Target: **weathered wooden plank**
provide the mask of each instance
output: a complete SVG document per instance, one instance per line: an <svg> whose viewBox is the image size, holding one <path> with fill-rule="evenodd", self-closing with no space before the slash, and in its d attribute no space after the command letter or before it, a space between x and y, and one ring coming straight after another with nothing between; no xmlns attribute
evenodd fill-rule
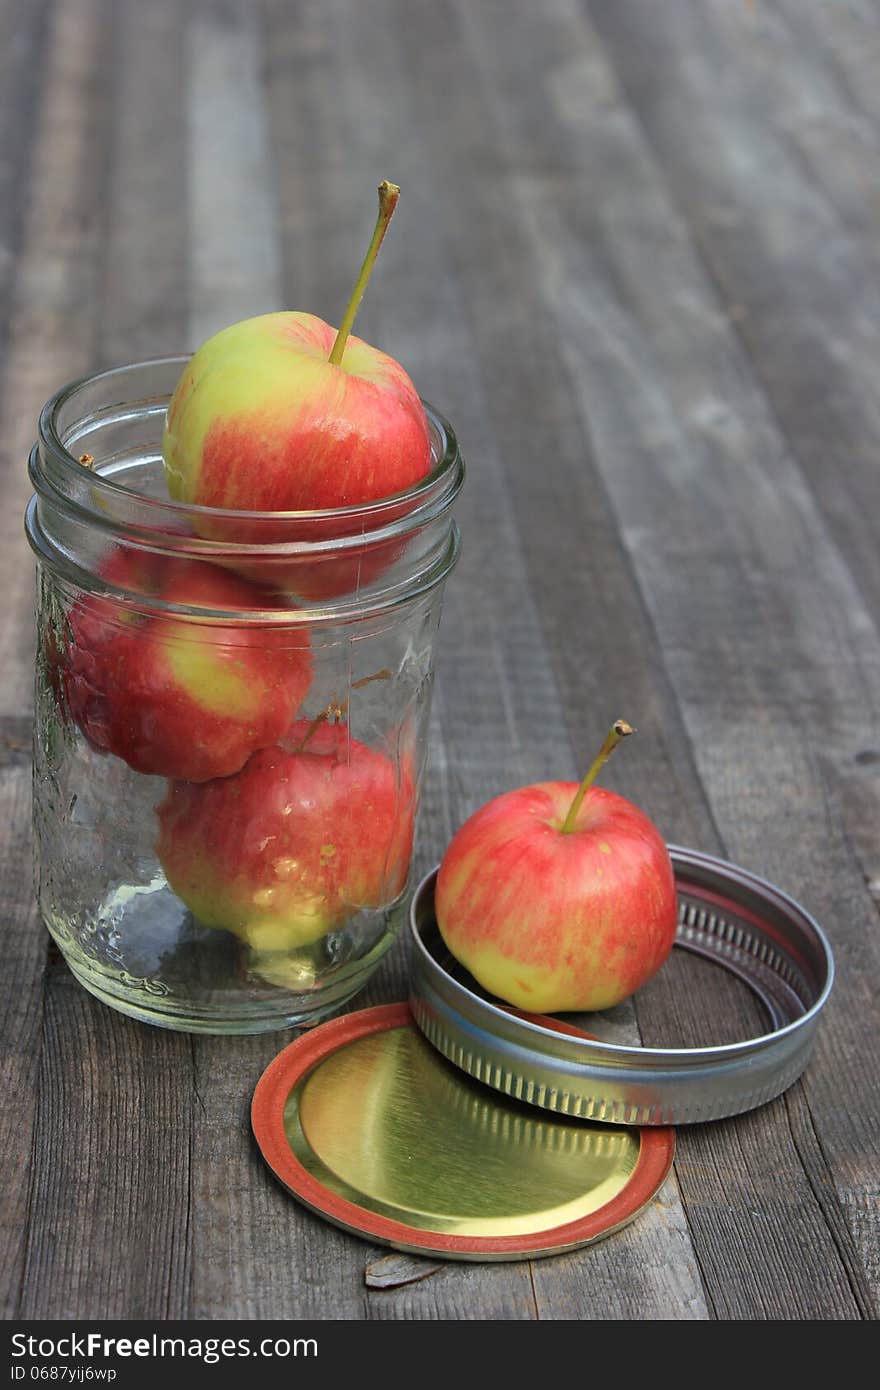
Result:
<svg viewBox="0 0 880 1390"><path fill-rule="evenodd" d="M187 157L187 55L181 6L169 0L143 5L126 2L116 6L113 66L108 78L112 91L113 113L109 125L108 179L106 191L104 256L99 290L101 306L95 361L105 367L188 350L188 263L186 258L190 196L190 169Z"/></svg>
<svg viewBox="0 0 880 1390"><path fill-rule="evenodd" d="M13 1317L18 1304L23 1267L42 1002L42 977L46 954L46 935L37 922L30 885L30 720L16 711L29 708L30 615L6 609L4 623L22 625L14 640L16 666L10 674L18 683L23 706L0 694L0 708L6 713L0 721L0 892L3 901L0 922L4 968L0 990L0 1009L6 1025L6 1040L0 1059L4 1095L16 1098L16 1104L5 1106L0 1126L0 1160L5 1178L0 1210L0 1309L5 1318ZM0 351L10 351L11 312L27 198L30 192L29 170L36 125L35 114L40 86L33 81L45 35L48 5L37 3L23 7L10 1L0 6L0 128L4 133L4 155L0 165ZM4 449L0 457L0 497L11 486L18 496L16 475L22 470L22 459ZM5 587L22 562L19 519L15 546L0 548L0 576ZM5 440L9 417L5 418L0 438Z"/></svg>
<svg viewBox="0 0 880 1390"><path fill-rule="evenodd" d="M789 46L810 60L815 69L850 105L851 117L863 113L870 117L875 129L880 117L880 98L876 78L880 54L880 16L870 0L842 0L832 10L821 0L771 0L767 7L771 20L783 22L788 30ZM820 124L821 116L817 113L816 123Z"/></svg>
<svg viewBox="0 0 880 1390"><path fill-rule="evenodd" d="M37 190L24 247L19 316L14 328L19 347L10 365L9 397L21 406L38 390L39 398L99 360L105 365L180 346L183 307L179 302L186 248L180 211L183 177L176 153L181 147L179 7L168 0L149 5L62 0L50 38L42 124L37 146ZM54 950L46 979L44 1029L33 1093L38 1104L25 1271L18 1313L24 1317L181 1317L187 1315L190 1122L192 1070L190 1040L134 1024L88 998Z"/></svg>
<svg viewBox="0 0 880 1390"><path fill-rule="evenodd" d="M36 413L49 388L40 351L51 352L37 311L32 310L30 284L38 285L40 258L33 245L39 229L50 238L58 199L64 202L68 190L64 175L49 189L44 180L55 171L48 147L58 138L62 107L75 84L79 54L74 43L65 72L59 70L57 46L47 74L54 78L53 104L38 113L37 96L47 88L33 82L46 34L47 6L3 6L2 88L0 118L7 137L3 170L6 196L2 199L2 285L4 364L0 393L0 445L2 465L0 560L5 617L0 639L4 680L0 695L3 816L0 849L4 903L2 926L5 967L0 998L8 1039L2 1056L6 1094L18 1098L15 1110L7 1109L0 1137L5 1178L2 1208L2 1264L0 1304L9 1318L18 1310L25 1264L28 1210L47 937L36 916L31 889L29 731L33 676L32 564L22 533L26 450L34 434Z"/></svg>
<svg viewBox="0 0 880 1390"><path fill-rule="evenodd" d="M676 200L689 221L697 247L735 321L782 427L820 503L825 520L873 612L880 606L880 556L872 523L877 504L876 456L880 437L880 411L874 386L880 351L880 297L877 252L880 216L873 177L880 134L875 110L862 110L802 41L799 28L788 32L771 7L675 2L642 15L640 5L596 3L590 8ZM853 26L848 7L823 7L822 34ZM692 119L700 111L699 139Z"/></svg>
<svg viewBox="0 0 880 1390"><path fill-rule="evenodd" d="M5 0L0 7L0 32L4 36L0 48L0 127L4 132L4 152L0 167L0 323L4 347L26 198L29 187L28 171L36 122L35 117L40 87L33 79L45 40L49 2L45 0L23 6L12 0Z"/></svg>
<svg viewBox="0 0 880 1390"><path fill-rule="evenodd" d="M190 209L192 222L190 274L190 334L193 348L227 324L278 308L280 296L275 176L269 167L264 92L261 83L264 58L260 39L258 6L220 0L199 0L189 7L188 50L188 112Z"/></svg>
<svg viewBox="0 0 880 1390"><path fill-rule="evenodd" d="M709 4L708 52L714 60L722 56L733 66L732 86L742 88L753 114L754 126L768 132L782 156L831 204L848 235L858 240L860 252L870 262L877 255L876 236L878 213L870 170L878 157L878 102L863 109L858 95L836 59L834 44L838 30L845 34L854 17L852 7L845 4L833 15L826 5L819 25L815 5L794 6L774 0L748 11L743 7ZM870 29L876 46L880 33L875 12L872 23L859 26L867 43L862 62L871 61Z"/></svg>
<svg viewBox="0 0 880 1390"><path fill-rule="evenodd" d="M49 971L38 1089L37 1149L30 1207L28 1254L18 1315L22 1318L178 1318L187 1315L188 1252L189 1088L189 1039L137 1024L89 998L59 960Z"/></svg>
<svg viewBox="0 0 880 1390"><path fill-rule="evenodd" d="M847 257L855 266L849 315L865 313L864 286L876 284L880 262L880 209L873 175L880 149L880 84L876 81L880 51L880 16L874 6L848 1L831 10L815 0L793 5L789 0L777 0L755 12L756 35L750 46L750 63L737 63L740 80L750 79L749 99L762 114L761 120L789 143L794 167L806 170L833 206L853 247ZM876 478L877 414L872 415L873 427L853 452L840 440L835 453L811 453L810 423L793 412L782 419L799 459L803 461L824 513L830 517L840 547L859 579L859 553L876 549L876 508L880 493ZM880 843L869 806L872 782L859 769L871 765L872 749L862 749L847 778L847 797L839 809L869 884L880 882ZM843 316L829 323L831 340L828 350L842 362L840 377L849 377L848 362L858 354ZM743 35L732 14L721 12L714 16L724 43L743 45ZM742 317L744 338L762 373L770 352L762 334L751 335ZM838 481L855 473L863 476L863 495L874 501L867 512ZM823 405L837 412L841 407L836 378L822 397ZM868 592L869 605L876 614L876 593ZM861 381L850 381L850 392L861 392ZM862 430L862 423L847 420L850 429ZM743 300L753 293L745 281ZM760 103L755 86L764 88ZM872 362L879 359L875 342Z"/></svg>
<svg viewBox="0 0 880 1390"><path fill-rule="evenodd" d="M822 746L853 757L843 713L875 688L876 635L749 370L728 331L721 309L597 45L574 5L558 4L544 9L542 63L554 61L555 123L543 126L558 162L570 157L570 173L514 177L502 195L486 192L480 220L523 217L530 242L505 280L494 262L492 303L514 306L494 328L511 339L549 311L563 362L592 435L599 475L612 501L693 740L697 763L722 835L732 855L798 889L825 919L848 915L837 941L843 964L874 955L860 940L872 924L853 860L824 801L825 779L815 768L822 722ZM835 1247L778 1107L753 1119L682 1134L678 1167L697 1250L716 1310L727 1316L796 1316L821 1301L837 1316L859 1315L864 1272ZM526 115L514 100L524 81L498 13L486 6L465 11L485 90L495 94L498 139L515 150ZM818 1058L806 1091L823 1142L840 1153L834 1180L844 1209L850 1197L845 1158L857 1120L839 1117L831 1095L841 1079L830 1058ZM718 1201L701 1204L709 1154L720 1173L754 1184L768 1227L756 1242L743 1203L734 1203L732 1230ZM851 1046L859 1055L871 1039L863 982L855 975L838 1007L853 1013ZM843 1083L853 1106L871 1083L869 1060ZM730 1280L728 1266L738 1245L752 1265L750 1278ZM639 1002L642 1026L661 1041L669 1028ZM475 313L487 304L486 276L470 282ZM822 1035L826 1047L847 1029L840 1019ZM866 1249L872 1232L853 1230L857 1249ZM783 1196L770 1175L780 1168L787 1174ZM804 585L801 568L808 555L814 572ZM532 265L537 291L528 284L524 265ZM575 59L579 37L590 58ZM867 1125L859 1147L872 1151Z"/></svg>
<svg viewBox="0 0 880 1390"><path fill-rule="evenodd" d="M67 0L54 13L44 62L43 103L37 116L29 181L23 188L25 210L7 338L6 366L0 386L0 446L4 481L0 528L6 620L0 633L0 667L3 671L2 712L18 713L32 707L33 654L32 621L33 564L23 536L22 515L30 490L26 472L27 454L34 439L38 412L51 392L86 369L92 357L97 327L96 275L103 210L98 192L102 170L96 153L102 146L105 94L94 68L95 33L101 22L97 0Z"/></svg>
<svg viewBox="0 0 880 1390"><path fill-rule="evenodd" d="M42 983L46 957L46 933L37 919L31 887L30 796L30 719L0 719L0 942L4 963L0 999L5 1027L5 1041L0 1057L0 1074L5 1095L16 1102L5 1106L0 1117L0 1161L5 1176L0 1207L0 1306L6 1319L16 1315L23 1273L43 996Z"/></svg>

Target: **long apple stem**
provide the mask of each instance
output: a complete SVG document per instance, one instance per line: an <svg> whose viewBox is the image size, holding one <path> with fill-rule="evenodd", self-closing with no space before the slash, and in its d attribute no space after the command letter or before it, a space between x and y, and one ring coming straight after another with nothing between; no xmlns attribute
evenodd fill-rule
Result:
<svg viewBox="0 0 880 1390"><path fill-rule="evenodd" d="M589 788L617 745L625 737L635 732L629 724L622 720L617 720L604 741L599 752L580 785L561 828L562 833L570 833L575 830L578 813Z"/></svg>
<svg viewBox="0 0 880 1390"><path fill-rule="evenodd" d="M336 365L341 363L348 338L381 245L399 198L400 188L386 180L378 186L379 202L379 213L371 241L329 357L329 362Z"/></svg>
<svg viewBox="0 0 880 1390"><path fill-rule="evenodd" d="M300 742L291 750L295 753L302 752L320 726L325 722L334 717L338 718L343 716L345 712L344 708L337 705L333 700L330 705L322 711L312 720Z"/></svg>

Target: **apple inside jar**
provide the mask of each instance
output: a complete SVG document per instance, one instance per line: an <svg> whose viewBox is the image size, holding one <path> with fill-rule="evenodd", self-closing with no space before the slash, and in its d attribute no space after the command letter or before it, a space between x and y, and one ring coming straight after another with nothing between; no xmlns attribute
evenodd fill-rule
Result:
<svg viewBox="0 0 880 1390"><path fill-rule="evenodd" d="M372 541L371 536L407 514L419 501L418 485L436 465L428 419L415 387L400 363L350 332L399 195L397 186L385 181L379 187L379 214L364 262L338 331L309 312L280 311L245 320L216 333L190 358L171 397L163 440L164 471L170 497L205 510L193 514L195 528L207 540L230 543L229 563L239 576L313 601L361 591L396 560L403 544L396 536ZM157 853L170 886L201 925L231 931L264 963L302 951L400 896L407 880L413 833L415 790L411 766L351 737L348 723L298 722L271 746L260 748L234 776L208 781L173 779L159 808ZM292 529L307 551L303 557L277 558L272 547L289 540ZM360 543L320 549L324 541L361 539Z"/></svg>
<svg viewBox="0 0 880 1390"><path fill-rule="evenodd" d="M277 596L216 565L119 546L111 550L98 569L105 593L80 596L69 613L67 643L47 639L47 662L55 688L69 715L95 751L117 755L136 772L200 782L237 773L254 751L278 741L310 690L313 666L308 634L225 619L221 624L209 621L210 612L251 614L254 610L278 608ZM195 609L206 614L203 621L166 610L165 604Z"/></svg>
<svg viewBox="0 0 880 1390"><path fill-rule="evenodd" d="M230 562L243 577L276 586L303 600L327 599L365 588L396 560L402 547L397 539L371 540L371 535L408 514L419 503L418 484L429 477L435 465L428 418L413 381L397 360L352 334L354 320L399 195L398 187L385 181L379 187L379 217L361 270L338 331L313 314L287 310L256 316L223 329L199 347L186 366L170 401L163 443L164 469L170 497L214 511L197 514L196 527L203 538L240 546L277 546L293 538L318 545L313 555L286 558L267 553L240 553ZM362 545L321 553L320 542L363 535Z"/></svg>
<svg viewBox="0 0 880 1390"><path fill-rule="evenodd" d="M412 850L415 807L415 781L408 757L400 761L351 737L347 722L296 721L282 743L256 753L236 776L203 783L171 782L157 811L159 830L156 850L170 886L201 925L233 932L251 949L251 967L270 978L283 974L287 960L349 924L359 913L391 906L406 887Z"/></svg>

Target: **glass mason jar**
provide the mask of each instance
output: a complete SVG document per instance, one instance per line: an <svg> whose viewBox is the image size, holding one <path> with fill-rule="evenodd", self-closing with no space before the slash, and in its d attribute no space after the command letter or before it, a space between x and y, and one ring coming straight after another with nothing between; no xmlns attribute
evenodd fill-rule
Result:
<svg viewBox="0 0 880 1390"><path fill-rule="evenodd" d="M36 705L34 767L35 883L41 914L78 981L102 1001L143 1021L189 1032L254 1032L311 1023L337 1009L362 987L394 939L405 911L414 828L425 757L435 638L444 583L458 555L458 533L450 511L463 481L463 465L451 427L428 406L434 467L409 491L371 504L323 512L230 512L169 501L160 446L167 405L186 358L169 358L121 367L67 386L45 405L29 467L35 491L26 513L26 531L38 561Z"/></svg>

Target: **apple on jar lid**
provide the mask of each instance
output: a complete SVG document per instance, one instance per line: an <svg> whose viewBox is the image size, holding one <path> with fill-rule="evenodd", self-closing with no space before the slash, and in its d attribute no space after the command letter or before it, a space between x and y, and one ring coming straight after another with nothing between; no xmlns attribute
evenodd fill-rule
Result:
<svg viewBox="0 0 880 1390"><path fill-rule="evenodd" d="M438 927L450 952L486 990L505 1002L533 1013L604 1010L629 997L658 971L670 953L676 936L677 900L671 859L662 835L645 813L624 797L592 785L596 775L621 739L634 731L623 721L616 722L580 786L568 781L543 782L507 792L490 801L465 822L450 842L436 877L435 906Z"/></svg>

